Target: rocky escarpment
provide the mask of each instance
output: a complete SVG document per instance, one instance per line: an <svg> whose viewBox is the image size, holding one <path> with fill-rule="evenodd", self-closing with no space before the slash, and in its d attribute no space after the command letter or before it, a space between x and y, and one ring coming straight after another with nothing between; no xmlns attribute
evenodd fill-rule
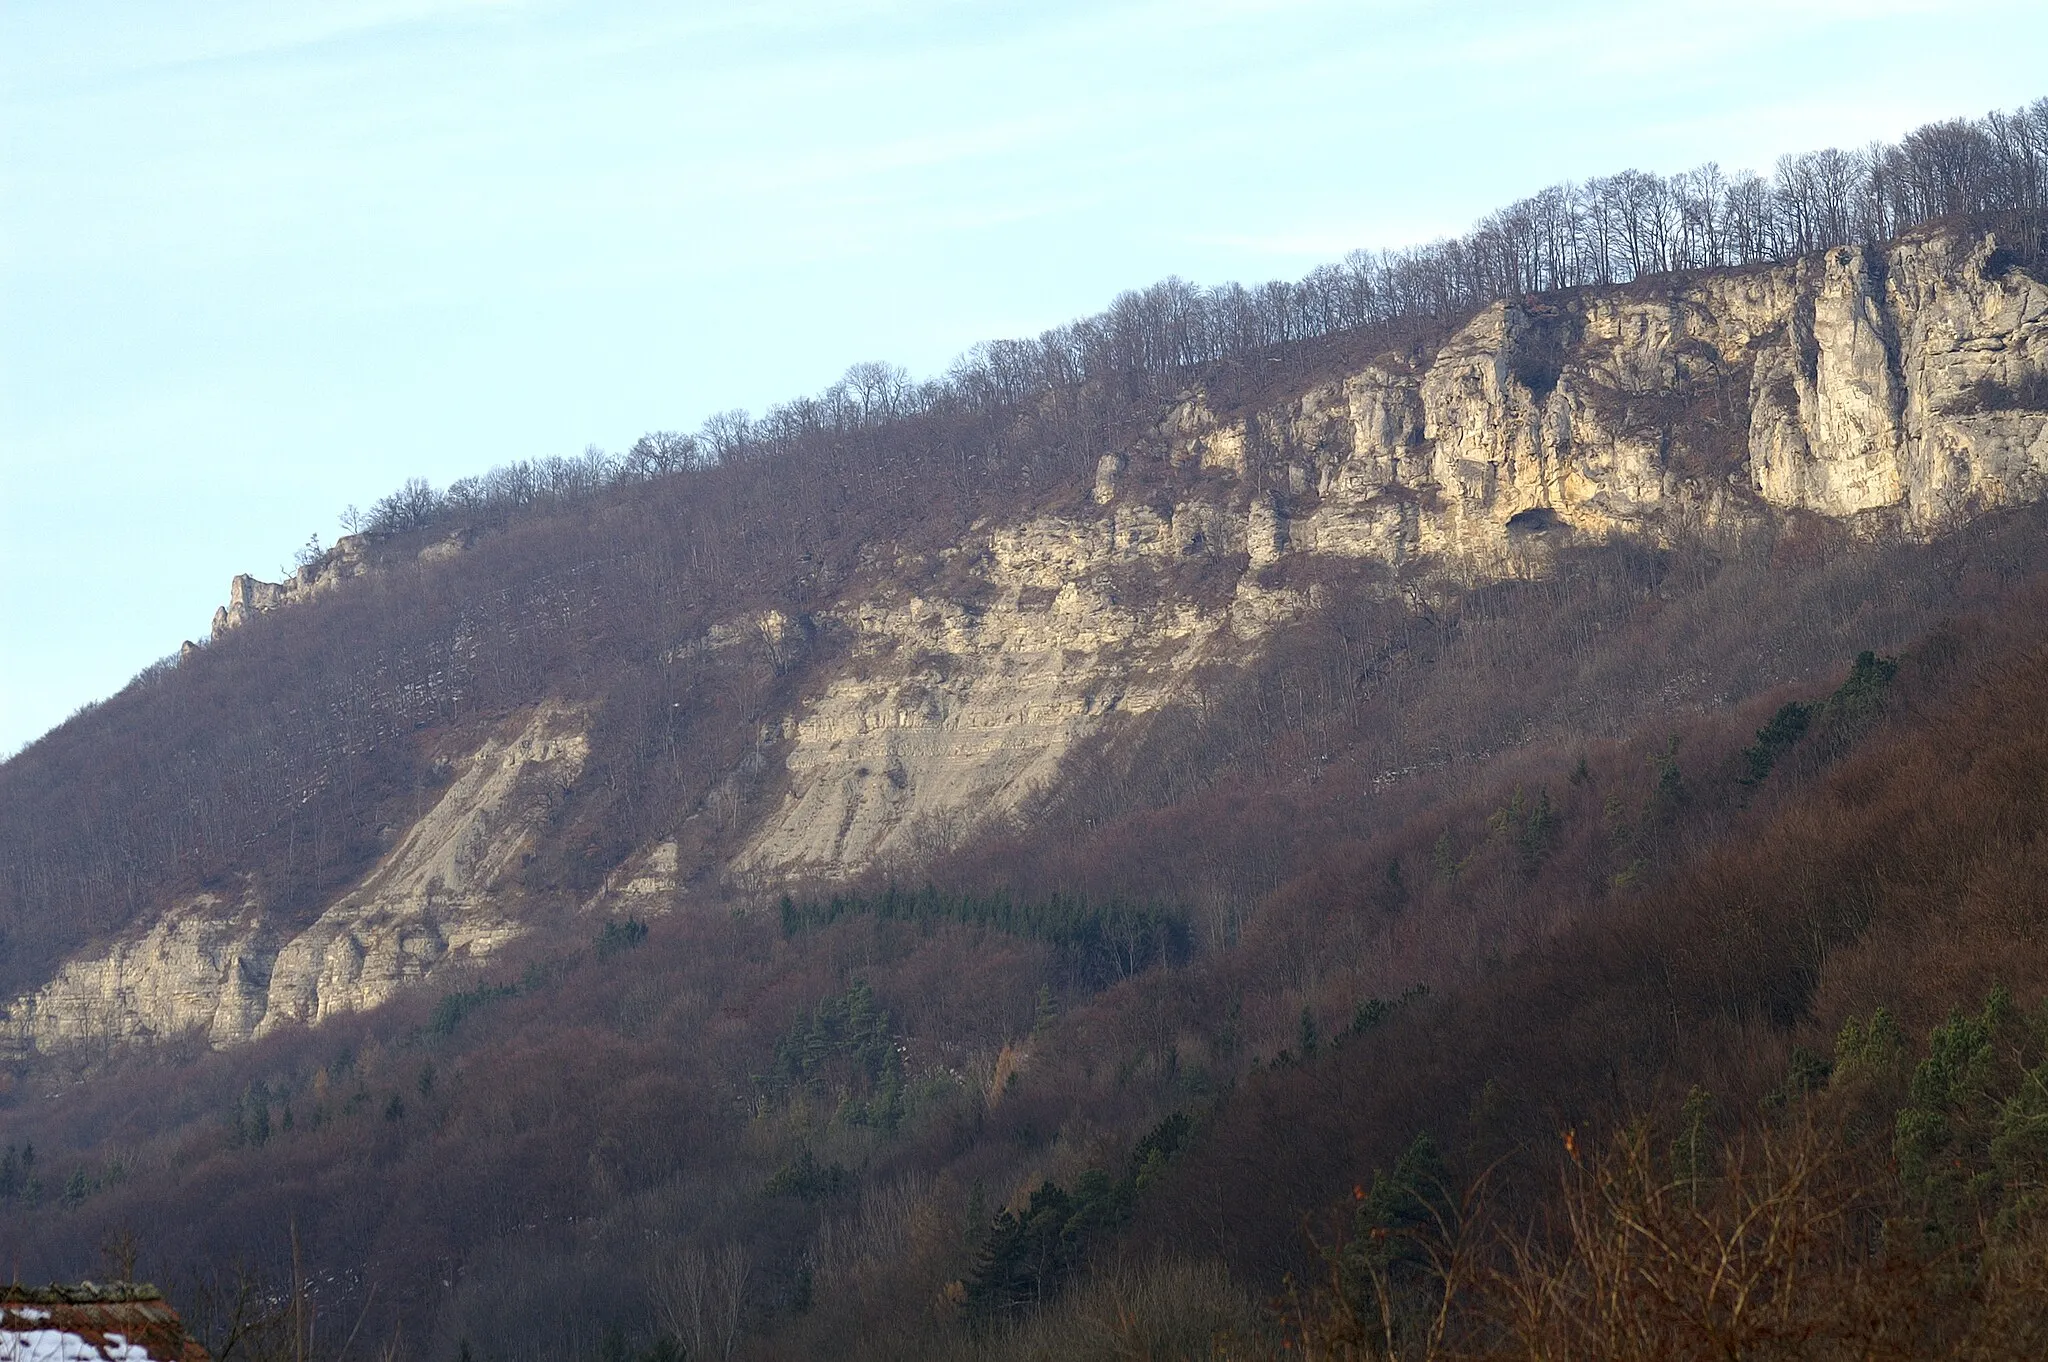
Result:
<svg viewBox="0 0 2048 1362"><path fill-rule="evenodd" d="M1158 705L1201 660L1238 654L1307 600L1260 586L1265 570L1290 556L1371 560L1393 573L1438 573L1473 582L1536 570L1559 544L1620 536L1737 538L1775 533L1784 511L1817 513L1867 531L1926 535L1974 510L2039 498L2048 469L2048 416L2035 394L2048 367L2048 286L2010 264L1994 239L1929 233L1881 250L1851 246L1784 264L1492 305L1425 357L1384 357L1248 409L1222 409L1215 393L1190 391L1133 447L1102 456L1090 494L1094 509L983 527L950 555L946 581L913 589L894 576L829 613L854 640L853 663L786 720L788 793L728 866L743 884L796 874L841 874L956 838L1021 806L1106 715L1139 715ZM240 578L222 628L365 571L360 544L344 540L325 562L278 588ZM773 612L718 626L679 653L763 639L779 654L805 626ZM1190 561L1240 573L1235 590L1187 594L1172 584ZM674 869L631 883L673 885Z"/></svg>
<svg viewBox="0 0 2048 1362"><path fill-rule="evenodd" d="M210 633L216 640L255 617L287 605L302 602L338 588L342 583L363 576L370 568L369 546L363 535L347 535L279 583L262 580L250 574L239 574L230 581L228 602L215 610Z"/></svg>
<svg viewBox="0 0 2048 1362"><path fill-rule="evenodd" d="M576 778L588 753L582 717L566 709L547 706L506 734L491 738L449 774L449 784L426 814L402 832L371 872L307 926L290 930L272 920L254 883L233 899L206 893L182 900L138 934L66 963L47 985L11 1005L7 1020L17 1048L45 1050L66 1045L150 1041L194 1034L217 1045L246 1041L288 1023L315 1023L337 1013L372 1008L442 964L481 958L522 932L503 881L529 847L551 800Z"/></svg>
<svg viewBox="0 0 2048 1362"><path fill-rule="evenodd" d="M790 873L840 870L957 841L980 821L1012 810L1052 777L1074 742L1111 714L1143 714L1171 694L1187 669L1247 614L1233 603L1213 612L1188 599L1122 600L1110 576L1116 569L1157 567L1192 555L1242 552L1243 523L1207 505L1190 502L1164 515L1148 506L1116 506L1099 519L1046 518L995 529L951 554L960 582L952 594L891 591L849 605L839 614L856 637L855 664L788 724L790 789L785 800L734 860L733 871L752 883Z"/></svg>
<svg viewBox="0 0 2048 1362"><path fill-rule="evenodd" d="M747 758L783 764L771 808L749 828L728 800L715 838L670 827L619 865L589 906L607 912L659 912L687 885L718 882L767 891L794 877L837 877L946 846L1029 806L1077 743L1117 718L1139 718L1177 696L1204 664L1244 661L1277 623L1316 609L1315 572L1288 568L1339 559L1390 588L1435 576L1470 582L1544 571L1558 545L1620 537L1728 542L1780 533L1792 513L1830 518L1861 534L1931 535L1980 509L2037 500L2048 490L2048 285L2012 264L1993 239L1932 233L1880 248L1842 248L1790 263L1501 303L1484 310L1428 354L1387 355L1243 401L1222 387L1186 391L1142 436L1100 458L1091 486L1057 489L1035 510L980 525L933 563L875 544L858 590L806 619L772 609L725 621L669 650L665 666L740 647L804 677L803 699ZM285 932L266 914L259 886L184 900L127 939L74 961L11 1010L15 1035L27 1047L200 1032L219 1044L373 1005L450 960L483 955L524 929L504 874L537 836L540 801L578 779L587 752L579 715L548 707L477 751L377 867L310 925ZM217 632L376 570L364 541L347 540L284 585L239 578ZM848 646L812 650L822 632Z"/></svg>
<svg viewBox="0 0 2048 1362"><path fill-rule="evenodd" d="M1267 567L1293 556L1373 560L1392 573L1443 573L1469 582L1540 570L1558 544L1631 534L1657 540L1773 534L1787 510L1837 518L1863 530L1927 535L1971 510L2038 499L2048 485L2048 404L2035 399L2048 372L2048 285L2006 264L1994 240L1933 235L1880 251L1848 247L1787 265L1488 307L1423 362L1387 358L1313 384L1280 402L1226 414L1199 390L1172 407L1148 440L1102 459L1091 492L1097 511L993 527L958 553L952 594L881 591L838 612L859 638L854 670L830 683L790 724L789 793L733 864L745 880L850 872L1016 810L1078 740L1113 714L1139 714L1160 704L1199 661L1243 653L1271 624L1313 604L1300 594L1261 588ZM1206 558L1243 574L1223 597L1176 594L1169 567ZM1131 484L1149 466L1169 474Z"/></svg>
<svg viewBox="0 0 2048 1362"><path fill-rule="evenodd" d="M1934 236L1880 251L1848 247L1780 266L1487 309L1422 366L1375 365L1313 388L1280 410L1253 413L1237 423L1288 458L1308 493L1289 498L1286 542L1297 551L1369 556L1400 564L1422 556L1471 579L1505 571L1525 536L1735 534L1773 527L1776 512L1794 510L1925 536L1967 511L2039 499L2048 469L2048 413L2017 399L2048 365L2048 286L2005 263L1995 241Z"/></svg>
<svg viewBox="0 0 2048 1362"><path fill-rule="evenodd" d="M283 607L309 601L364 576L380 566L368 536L357 534L342 537L329 549L310 558L281 582L269 582L245 573L231 578L228 602L214 611L210 637L217 639L261 615ZM430 544L416 553L417 562L430 563L458 555L465 547L459 534Z"/></svg>

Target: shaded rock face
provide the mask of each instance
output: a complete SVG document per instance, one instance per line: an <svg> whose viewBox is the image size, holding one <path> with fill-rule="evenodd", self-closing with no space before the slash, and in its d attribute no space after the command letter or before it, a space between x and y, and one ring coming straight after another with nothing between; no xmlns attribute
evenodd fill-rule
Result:
<svg viewBox="0 0 2048 1362"><path fill-rule="evenodd" d="M575 779L587 755L582 717L552 706L532 715L516 733L491 739L457 769L443 794L362 880L301 931L285 931L269 920L254 885L233 902L209 893L182 900L139 935L66 963L48 985L11 1005L9 1022L17 1048L46 1050L84 1043L142 1042L195 1034L218 1046L246 1041L288 1023L313 1024L332 1015L376 1006L443 963L481 958L521 933L501 883L529 846L550 800Z"/></svg>
<svg viewBox="0 0 2048 1362"><path fill-rule="evenodd" d="M1029 808L1076 744L1117 716L1143 716L1181 693L1197 667L1243 660L1274 627L1317 606L1290 562L1346 559L1385 579L1438 575L1467 583L1544 572L1557 545L1619 536L1728 542L1775 534L1787 510L1834 518L1861 532L1928 536L1978 510L2039 499L2048 486L2048 285L2004 264L1995 240L1931 234L1877 251L1848 247L1784 264L1491 306L1427 356L1384 356L1251 409L1225 410L1209 392L1189 391L1141 441L1101 456L1090 485L1065 490L1064 511L978 526L932 576L906 562L814 618L769 611L725 621L669 651L669 663L741 646L796 667L820 628L852 640L845 666L812 675L807 700L749 760L782 755L787 788L756 826L733 825L740 848L725 865L694 864L666 837L630 856L587 907L604 913L658 913L706 876L753 890L916 860ZM10 1011L16 1041L30 1047L199 1033L220 1045L376 1004L448 962L485 955L523 930L505 879L540 826L540 803L578 778L587 752L580 715L548 707L480 749L371 873L302 931L274 929L256 892L190 898L126 940L74 962ZM348 540L283 585L238 578L216 633L374 570L362 540Z"/></svg>

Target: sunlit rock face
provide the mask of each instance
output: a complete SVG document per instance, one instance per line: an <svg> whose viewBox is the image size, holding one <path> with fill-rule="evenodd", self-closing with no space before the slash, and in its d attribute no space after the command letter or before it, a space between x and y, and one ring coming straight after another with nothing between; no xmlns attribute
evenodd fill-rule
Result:
<svg viewBox="0 0 2048 1362"><path fill-rule="evenodd" d="M1973 510L2039 499L2048 465L2048 415L2019 399L2048 365L2048 288L2019 270L2002 267L1996 242L1936 236L1902 243L1886 255L1844 247L1787 267L1797 282L1797 302L1786 332L1759 367L1752 417L1751 466L1755 487L1769 503L1840 517L1885 512L1910 533L1929 534Z"/></svg>
<svg viewBox="0 0 2048 1362"><path fill-rule="evenodd" d="M1129 446L1099 455L1091 480L975 530L933 569L882 544L861 588L814 617L756 610L677 643L670 665L727 648L759 649L777 668L808 667L802 700L753 750L780 784L750 825L736 802L715 814L733 824L708 841L663 836L626 859L585 909L607 915L666 912L693 882L772 892L800 877L829 879L919 858L1022 812L1060 776L1063 758L1113 716L1144 714L1183 694L1198 668L1243 662L1276 627L1318 607L1317 564L1349 566L1355 579L1483 581L1545 572L1559 546L1618 537L1725 543L1775 535L1794 510L1843 522L1853 533L1929 536L1981 509L2038 500L2048 485L2048 286L2010 264L1994 239L1933 233L1880 249L1842 248L1793 262L1501 303L1485 309L1429 353L1385 354L1243 406L1191 389ZM578 780L588 756L584 715L546 705L480 746L371 873L302 929L276 927L256 888L187 898L122 939L74 960L9 1011L17 1043L33 1048L197 1034L221 1045L374 1005L451 962L482 957L528 929L508 874L541 832L546 801ZM384 568L367 541L349 538L281 585L238 577L216 634ZM847 642L830 666L806 661L821 631ZM407 562L460 552L452 539Z"/></svg>
<svg viewBox="0 0 2048 1362"><path fill-rule="evenodd" d="M1580 534L1734 531L1790 508L1842 519L1873 518L1911 534L1931 534L1961 511L2037 499L2048 463L2048 415L2024 399L2048 362L2048 286L2000 263L1995 241L1934 237L1903 242L1887 253L1847 247L1785 265L1709 276L1658 290L1612 290L1542 304L1493 306L1457 333L1421 371L1377 365L1308 392L1288 412L1259 414L1319 469L1318 496L1298 548L1398 560L1427 552L1476 577L1498 570L1521 514L1534 510Z"/></svg>
<svg viewBox="0 0 2048 1362"><path fill-rule="evenodd" d="M211 632L215 640L262 614L330 592L343 583L366 574L370 565L370 546L362 535L342 537L326 552L277 584L244 573L231 580L228 602L214 613Z"/></svg>
<svg viewBox="0 0 2048 1362"><path fill-rule="evenodd" d="M1182 601L1121 601L1104 576L1109 570L1188 556L1242 551L1243 519L1188 507L1163 516L1147 506L1115 507L1093 521L1050 517L995 530L963 553L962 576L974 586L967 601L888 591L846 607L842 622L855 634L856 663L788 724L790 792L733 863L734 872L749 879L864 866L880 856L956 839L979 820L1003 815L1051 778L1071 745L1110 712L1141 713L1155 706L1226 620Z"/></svg>
<svg viewBox="0 0 2048 1362"><path fill-rule="evenodd" d="M1387 356L1254 411L1218 412L1207 393L1191 393L1159 423L1155 448L1103 455L1090 492L1096 516L1032 518L961 548L964 586L955 599L880 593L842 608L861 641L859 665L790 720L789 793L731 867L747 878L849 873L975 822L1012 813L1055 774L1060 757L1111 713L1140 713L1161 703L1194 665L1254 645L1263 631L1313 605L1310 595L1261 588L1267 569L1292 557L1354 559L1474 581L1541 571L1557 544L1634 534L1656 541L1770 535L1787 509L1844 520L1865 531L1928 535L1970 510L2039 498L2048 468L2048 413L2013 399L2048 371L2048 286L2001 263L1995 240L1933 235L1881 252L1851 247L1781 265L1491 306L1420 362ZM1207 554L1243 569L1237 592L1222 600L1175 593L1163 568ZM1199 491L1168 506L1123 494L1147 452L1178 470L1199 470Z"/></svg>
<svg viewBox="0 0 2048 1362"><path fill-rule="evenodd" d="M180 900L137 938L117 943L105 953L68 962L37 994L15 1001L9 1017L19 1047L47 1049L68 1044L107 1044L166 1039L188 1033L231 1040L251 1037L264 1014L270 968L278 943L264 927L262 910L253 893L232 901L212 893Z"/></svg>
<svg viewBox="0 0 2048 1362"><path fill-rule="evenodd" d="M228 602L215 610L210 634L215 640L255 618L283 607L309 601L383 566L367 536L349 534L278 582L269 582L245 573L231 578ZM435 564L460 555L466 547L463 535L457 534L424 546L412 557L419 564Z"/></svg>
<svg viewBox="0 0 2048 1362"><path fill-rule="evenodd" d="M1935 237L1898 248L1890 257L1885 296L1896 327L1901 400L1897 421L1900 477L1911 525L1923 532L1938 530L1973 508L2038 501L2048 490L2048 286L2005 264L1995 241Z"/></svg>

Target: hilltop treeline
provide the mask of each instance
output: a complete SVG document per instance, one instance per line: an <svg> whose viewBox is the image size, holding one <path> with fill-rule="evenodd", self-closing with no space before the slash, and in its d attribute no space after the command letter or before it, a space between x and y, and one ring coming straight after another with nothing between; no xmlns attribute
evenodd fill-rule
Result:
<svg viewBox="0 0 2048 1362"><path fill-rule="evenodd" d="M859 363L822 393L774 406L758 418L736 409L713 414L695 434L653 431L616 458L593 448L581 456L510 463L438 491L419 479L344 519L348 528L393 533L476 522L683 470L771 455L826 436L846 436L915 415L1010 409L1032 398L1082 387L1142 390L1201 365L1238 361L1292 344L1350 332L1391 331L1409 322L1453 320L1497 299L1578 287L1618 284L1667 273L1783 261L1836 245L1887 242L1922 224L1949 218L1997 230L2016 263L2038 263L2048 243L2048 97L2016 110L1926 124L1893 143L1781 156L1773 174L1725 171L1715 162L1669 176L1634 169L1550 187L1489 214L1462 236L1398 250L1358 250L1295 281L1203 287L1175 278L1119 295L1107 310L1030 338L977 344L939 378L918 383L896 365Z"/></svg>

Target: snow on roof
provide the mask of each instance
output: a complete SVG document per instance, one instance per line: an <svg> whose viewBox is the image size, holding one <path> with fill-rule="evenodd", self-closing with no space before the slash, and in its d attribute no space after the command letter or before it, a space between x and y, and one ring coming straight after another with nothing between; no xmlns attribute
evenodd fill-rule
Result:
<svg viewBox="0 0 2048 1362"><path fill-rule="evenodd" d="M155 1288L131 1283L99 1285L88 1282L73 1286L0 1288L0 1362L207 1362L206 1351L186 1334L181 1320Z"/></svg>
<svg viewBox="0 0 2048 1362"><path fill-rule="evenodd" d="M147 1349L129 1342L120 1333L108 1333L97 1344L82 1335L51 1328L20 1330L0 1327L0 1362L154 1362Z"/></svg>

